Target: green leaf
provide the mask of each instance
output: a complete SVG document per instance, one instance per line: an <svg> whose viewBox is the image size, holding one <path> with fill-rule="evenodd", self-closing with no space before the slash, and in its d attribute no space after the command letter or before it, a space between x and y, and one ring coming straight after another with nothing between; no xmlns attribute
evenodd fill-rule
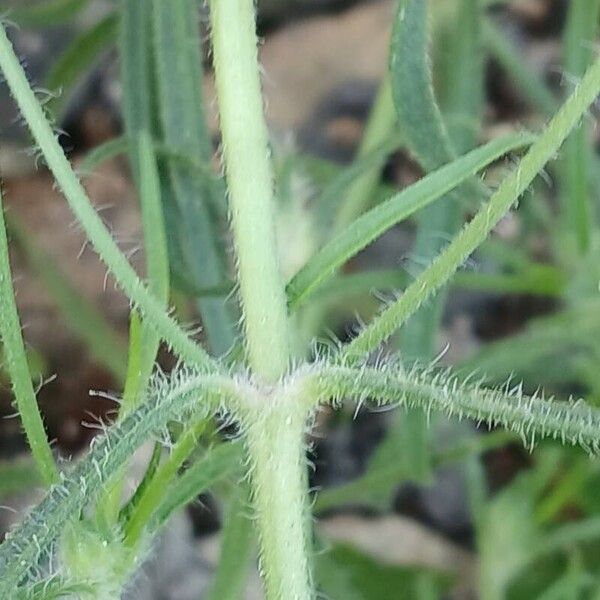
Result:
<svg viewBox="0 0 600 600"><path fill-rule="evenodd" d="M240 444L230 443L223 443L211 449L200 459L194 463L177 479L171 484L169 493L165 495L164 501L158 509L156 515L156 521L159 525L165 523L174 512L195 500L197 496L228 476L238 467L242 456L242 451Z"/></svg>
<svg viewBox="0 0 600 600"><path fill-rule="evenodd" d="M336 225L337 230L342 229L354 220L372 204L374 193L381 178L381 171L385 163L386 154L377 155L376 150L381 147L381 141L391 138L389 132L396 129L396 116L391 95L390 76L386 76L381 83L367 122L363 136L354 161L350 169L359 168L364 162L365 158L370 157L367 166L360 168L360 176L354 179L337 212ZM391 137L393 142L398 149L402 143L400 136L396 130ZM335 192L334 198L341 198L341 190ZM390 152L396 150L392 145Z"/></svg>
<svg viewBox="0 0 600 600"><path fill-rule="evenodd" d="M375 465L372 461L364 475L352 481L327 489L317 494L314 505L315 513L322 513L341 506L366 506L378 510L382 510L389 507L391 496L401 483L407 479L404 466L398 459L397 448L393 448L391 452L385 452L386 465L380 460ZM384 447L381 443L378 449L380 457ZM391 436L390 441L397 441L398 436ZM390 462L390 457L394 458Z"/></svg>
<svg viewBox="0 0 600 600"><path fill-rule="evenodd" d="M423 585L423 577L428 578L436 593L432 598L438 598L449 582L448 576L415 567L402 567L382 564L349 545L336 544L318 556L316 567L316 579L323 592L330 598L349 600L396 600L400 598L424 598L419 593Z"/></svg>
<svg viewBox="0 0 600 600"><path fill-rule="evenodd" d="M210 164L213 152L211 139L207 127L203 107L200 47L197 23L198 10L195 0L176 0L166 3L161 0L155 0L153 5L155 54L159 109L163 138L169 148L200 163ZM225 194L223 184L212 176L203 179L178 162L167 159L166 167L177 207L176 231L172 233L180 237L184 261L198 287L209 288L221 285L225 278L225 265L220 233L210 211L211 203L225 205ZM201 298L198 303L208 343L215 354L220 355L230 349L235 337L235 330L225 302L219 298Z"/></svg>
<svg viewBox="0 0 600 600"><path fill-rule="evenodd" d="M51 102L52 109L56 112L61 113L68 98L68 92L82 75L89 70L94 61L116 41L119 21L117 14L110 14L95 25L78 36L58 58L54 63L46 79L46 87L51 90L61 90L62 96Z"/></svg>
<svg viewBox="0 0 600 600"><path fill-rule="evenodd" d="M0 29L0 66L13 96L30 130L58 184L65 196L73 212L82 225L95 250L109 268L115 278L126 294L166 341L183 357L203 368L210 370L214 368L214 363L202 347L195 343L163 309L159 301L150 293L139 279L127 259L123 254L95 210L59 144L34 93L7 37L5 30Z"/></svg>
<svg viewBox="0 0 600 600"><path fill-rule="evenodd" d="M593 214L592 204L591 171L595 151L592 144L590 124L585 120L571 134L564 144L559 183L562 210L565 217L563 225L567 230L568 237L574 237L580 254L585 254L589 249L597 215ZM571 0L564 37L564 67L569 77L580 78L594 59L593 45L596 41L600 16L600 0Z"/></svg>
<svg viewBox="0 0 600 600"><path fill-rule="evenodd" d="M126 543L132 547L136 546L157 509L164 502L170 487L179 470L197 447L200 438L206 427L205 419L201 419L197 422L193 422L185 428L173 446L167 458L158 468L143 490L124 516L127 520L125 525Z"/></svg>
<svg viewBox="0 0 600 600"><path fill-rule="evenodd" d="M170 284L169 279L169 267L166 234L162 209L160 184L152 140L147 132L142 132L139 137L136 155L139 159L140 189L140 198L148 287L150 291L162 304L165 310L168 306ZM126 413L137 403L151 376L160 342L160 337L153 328L142 321L139 341L135 339L130 358L139 352L140 356L133 359L137 368L128 369L128 376L125 388L122 408Z"/></svg>
<svg viewBox="0 0 600 600"><path fill-rule="evenodd" d="M411 151L426 170L434 170L455 159L455 152L444 124L440 110L435 99L429 62L427 21L430 0L400 0L395 17L390 61L392 93L401 129Z"/></svg>
<svg viewBox="0 0 600 600"><path fill-rule="evenodd" d="M482 50L481 30L482 12L479 0L455 0L455 17L449 20L450 30L446 35L446 43L442 49L440 76L442 80L441 85L440 103L443 108L446 126L456 153L461 154L473 148L477 141L481 126L485 106L484 91L484 54Z"/></svg>
<svg viewBox="0 0 600 600"><path fill-rule="evenodd" d="M369 142L369 150L361 150L351 165L342 169L330 178L315 201L318 222L324 234L330 235L334 214L338 212L337 229L343 229L341 223L348 225L350 215L359 216L372 198L373 191L379 183L381 167L387 156L401 148L403 143L397 131L390 136L386 130L385 142L373 148L374 141Z"/></svg>
<svg viewBox="0 0 600 600"><path fill-rule="evenodd" d="M521 377L530 374L537 365L541 377L548 368L549 361L553 355L558 356L558 364L563 363L565 356L579 348L588 349L595 348L600 331L600 304L592 301L559 312L548 317L541 317L530 321L524 331L507 339L498 341L484 346L474 357L463 362L460 366L461 373L474 373L488 381L503 381L513 373Z"/></svg>
<svg viewBox="0 0 600 600"><path fill-rule="evenodd" d="M196 375L184 369L169 380L157 379L140 407L109 429L106 435L95 440L88 455L69 472L61 475L60 482L50 488L45 497L14 530L13 534L0 545L0 597L9 597L16 587L61 534L66 523L80 515L81 511L103 490L110 479L121 470L137 448L152 435L164 428L170 421L189 418L198 419L212 415L223 401L238 403L238 392L228 378L218 375ZM190 474L182 483L181 489L177 488L162 511L165 518L180 500L185 489L193 489ZM222 462L212 472L214 478L222 466Z"/></svg>
<svg viewBox="0 0 600 600"><path fill-rule="evenodd" d="M393 98L399 122L410 150L425 171L433 171L456 158L456 150L435 97L429 47L428 22L430 0L401 0L397 9L392 36L390 61ZM447 60L452 64L443 69L449 73L460 73L461 83L452 80L453 91L445 89L448 109L463 118L471 119L481 112L483 79L481 67L474 58L478 53L480 8L471 0L459 0L459 11L454 19L450 18L456 30L452 35L450 53ZM446 239L458 231L462 218L462 205L467 198L479 199L486 196L487 189L477 181L470 179L438 203L424 208L417 216L417 235L412 251L424 265L431 260L445 247ZM405 467L415 480L425 483L431 475L427 424L420 413L409 412L402 418L398 417L387 436L399 435ZM421 308L407 323L401 334L401 347L408 360L429 360L435 351L434 343L441 319L445 297L442 292ZM457 140L461 145L460 150L467 149L475 142L476 123L473 128L456 132Z"/></svg>
<svg viewBox="0 0 600 600"><path fill-rule="evenodd" d="M385 232L420 209L441 197L456 186L508 152L531 144L533 137L524 134L497 139L432 173L360 217L336 237L327 243L294 277L287 286L287 290L290 307L295 310L302 304L350 258L359 252Z"/></svg>
<svg viewBox="0 0 600 600"><path fill-rule="evenodd" d="M15 402L34 459L42 480L48 485L58 480L58 473L46 434L32 383L26 356L24 341L21 334L21 326L16 306L10 266L2 197L0 192L0 336L3 343L7 369L11 379Z"/></svg>
<svg viewBox="0 0 600 600"><path fill-rule="evenodd" d="M89 4L89 0L41 0L35 4L24 7L18 7L10 13L10 18L20 25L27 27L47 27L61 24L72 19Z"/></svg>
<svg viewBox="0 0 600 600"><path fill-rule="evenodd" d="M123 0L121 4L120 34L119 47L121 70L121 78L123 89L122 109L126 136L129 140L137 140L142 131L154 133L154 119L152 101L153 94L152 77L152 49L151 45L152 31L152 4L147 0ZM140 177L138 171L140 160L136 155L137 145L130 145L132 169L138 183Z"/></svg>
<svg viewBox="0 0 600 600"><path fill-rule="evenodd" d="M246 583L248 576L255 544L255 537L251 519L247 513L250 502L248 485L242 485L232 491L224 521L222 537L220 559L212 585L205 600L239 600L244 597Z"/></svg>
<svg viewBox="0 0 600 600"><path fill-rule="evenodd" d="M504 179L490 200L462 230L449 245L406 290L402 297L387 308L348 345L342 350L345 357L359 359L390 337L396 329L406 322L430 296L446 283L463 263L486 238L500 220L518 200L547 162L554 157L568 135L585 114L600 90L600 59L588 71L575 91L537 139L514 171Z"/></svg>
<svg viewBox="0 0 600 600"><path fill-rule="evenodd" d="M481 558L480 568L481 588L487 591L490 598L504 598L509 585L524 563L528 561L535 546L540 540L540 531L536 528L533 516L533 500L530 483L530 477L527 473L517 478L511 485L501 491L485 508L481 517L477 537L477 541Z"/></svg>

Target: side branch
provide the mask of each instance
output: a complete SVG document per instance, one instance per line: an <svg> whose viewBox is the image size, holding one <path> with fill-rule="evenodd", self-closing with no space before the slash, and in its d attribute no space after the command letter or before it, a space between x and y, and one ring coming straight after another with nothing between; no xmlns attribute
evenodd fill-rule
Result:
<svg viewBox="0 0 600 600"><path fill-rule="evenodd" d="M174 349L181 358L205 371L215 371L219 368L202 347L192 340L173 318L166 313L162 305L138 277L134 270L115 242L110 233L95 210L65 155L30 85L4 29L0 25L0 69L26 123L58 185L97 253L108 268L124 292L158 334Z"/></svg>
<svg viewBox="0 0 600 600"><path fill-rule="evenodd" d="M589 69L574 92L549 123L513 172L506 177L489 201L461 231L449 245L405 291L403 295L386 309L355 338L340 350L345 360L357 362L387 339L411 317L425 301L440 289L454 274L479 245L484 241L500 220L518 200L543 168L556 154L569 134L577 125L600 92L600 57Z"/></svg>
<svg viewBox="0 0 600 600"><path fill-rule="evenodd" d="M528 396L524 394L520 385L502 390L485 388L477 384L465 383L449 372L414 367L407 371L395 363L381 368L361 368L325 366L306 376L305 384L308 396L322 403L332 402L337 404L347 398L360 402L371 401L378 406L389 405L420 408L426 412L437 411L451 417L464 418L487 422L491 426L502 426L519 434L529 448L533 447L536 439L549 437L574 445L578 445L593 454L600 454L600 411L580 400L559 401L539 395Z"/></svg>
<svg viewBox="0 0 600 600"><path fill-rule="evenodd" d="M41 557L47 555L53 542L58 538L67 522L78 515L95 497L113 474L119 471L137 448L151 436L172 421L187 418L191 412L197 418L218 412L226 408L235 412L241 404L241 384L229 378L218 375L201 375L184 369L171 378L156 378L151 384L146 401L119 423L109 429L107 434L94 440L90 453L68 474L62 474L60 483L51 487L44 499L6 539L0 547L0 598L9 598L22 580L26 577L30 569L34 569Z"/></svg>

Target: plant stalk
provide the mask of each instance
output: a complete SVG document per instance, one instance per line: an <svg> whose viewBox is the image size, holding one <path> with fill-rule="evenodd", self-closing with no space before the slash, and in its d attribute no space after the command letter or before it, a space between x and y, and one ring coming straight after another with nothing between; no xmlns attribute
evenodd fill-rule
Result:
<svg viewBox="0 0 600 600"><path fill-rule="evenodd" d="M296 409L286 402L275 406L271 405L267 413L259 408L246 432L246 441L252 465L251 479L256 520L261 546L260 570L264 581L267 600L310 600L314 598L310 563L306 549L310 546L310 526L304 446L305 409L295 403ZM290 409L296 413L292 415Z"/></svg>
<svg viewBox="0 0 600 600"><path fill-rule="evenodd" d="M263 108L257 48L254 0L210 0L215 73L233 234L238 259L238 276L244 319L246 347L250 366L255 375L269 384L277 383L286 373L290 363L291 345L284 282L279 266L275 226L274 180ZM251 487L261 550L261 569L268 600L309 600L313 598L308 552L310 536L306 469L304 459L304 430L307 411L280 390L280 398L270 393L271 388L266 386L247 416L247 445L251 466Z"/></svg>
<svg viewBox="0 0 600 600"><path fill-rule="evenodd" d="M255 9L253 0L210 0L215 75L233 234L237 253L238 273L249 363L256 375L271 383L278 380L287 370L290 356L290 336L283 277L280 271L276 241L274 211L274 179L268 143L268 134L263 109L255 27Z"/></svg>

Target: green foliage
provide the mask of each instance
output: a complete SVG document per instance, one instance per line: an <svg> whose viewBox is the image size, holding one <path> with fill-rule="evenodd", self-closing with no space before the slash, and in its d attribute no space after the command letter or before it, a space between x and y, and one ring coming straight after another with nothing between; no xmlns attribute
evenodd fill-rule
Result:
<svg viewBox="0 0 600 600"><path fill-rule="evenodd" d="M57 480L57 471L37 404L36 396L31 379L16 305L9 260L3 202L0 194L0 335L4 348L4 354L13 389L15 401L28 442L41 477L47 485Z"/></svg>
<svg viewBox="0 0 600 600"><path fill-rule="evenodd" d="M478 172L505 154L531 144L533 137L526 135L517 135L498 139L472 152L427 176L406 190L396 195L359 217L340 234L329 241L294 277L287 287L288 299L291 308L295 309L331 277L335 275L342 265L392 227L443 196L447 192Z"/></svg>
<svg viewBox="0 0 600 600"><path fill-rule="evenodd" d="M77 13L85 8L88 4L90 0L47 0L35 2L33 5L17 7L11 14L11 18L16 22L24 26L33 27L44 27L61 24L72 19Z"/></svg>
<svg viewBox="0 0 600 600"><path fill-rule="evenodd" d="M461 462L466 472L480 565L480 595L483 599L554 597L594 588L599 567L582 549L600 539L597 494L600 478L595 460L545 441L533 457L534 466L488 500L478 454L519 438L529 450L546 437L600 454L600 381L598 377L597 222L592 206L595 162L586 117L600 90L600 63L586 45L596 37L598 2L572 1L564 38L564 66L581 80L562 106L489 21L483 7L497 2L400 0L395 13L389 74L383 79L354 162L344 170L312 157L289 155L274 169L263 107L253 0L214 0L209 3L212 44L226 183L212 170L213 146L202 94L202 54L195 1L125 0L107 18L81 34L55 66L50 83L70 87L118 34L125 134L94 150L81 164L84 173L126 152L139 195L146 261L145 283L135 272L100 219L58 143L3 29L0 33L0 69L42 155L85 233L132 305L128 348L17 223L9 225L17 242L55 300L66 321L99 361L124 384L119 416L76 465L56 470L37 407L14 301L4 224L0 221L0 329L15 400L40 478L50 485L44 498L0 545L0 596L29 599L72 597L117 598L169 517L209 489L227 504L221 559L209 598L241 599L256 540L267 599L313 600L318 590L338 598L439 598L452 579L430 570L386 566L346 546L315 552L310 515L353 503L385 511L399 481L426 481L437 465ZM448 285L497 293L524 292L558 299L565 307L530 324L524 332L486 347L455 372L430 365ZM319 494L311 508L306 465L306 434L321 406L336 408L345 403L403 409L360 478ZM484 52L494 55L535 109L551 118L535 135L511 133L479 145L484 117ZM427 263L413 281L396 269L339 274L346 263L398 223L411 219L417 224L413 251ZM352 311L372 290L402 291L345 343L312 355L305 341L326 332L329 307ZM505 428L482 438L466 436L442 451L434 449L426 424L431 413ZM399 192L379 180L387 156L401 149L413 155L425 173L418 182ZM57 23L84 7L85 1L57 0L15 14L23 24ZM526 194L520 249L486 239ZM121 483L132 453L147 441L154 441L152 456L136 490L126 498ZM491 194L477 174L508 153L528 150ZM168 308L172 295L186 320L184 297L191 299L202 321L204 346L189 337ZM556 156L560 211L548 211L535 179ZM285 287L288 265L280 246L293 225L300 230L302 265ZM176 353L181 363L170 376L153 372L161 341ZM6 464L0 470L3 494L21 490L26 469ZM541 381L560 392L575 381L586 399L561 401L534 391ZM312 206L294 192L295 174L310 174L319 188ZM552 240L548 265L529 251L527 234L541 232ZM374 362L370 355L399 331L402 354ZM458 272L477 250L495 265L492 272ZM232 282L224 246L229 233L235 250L236 286ZM563 511L573 503L583 515L579 522L561 523ZM235 440L226 439L221 430L235 431ZM514 371L526 381L511 385ZM474 215L463 225L465 208ZM240 332L232 315L241 314Z"/></svg>
<svg viewBox="0 0 600 600"><path fill-rule="evenodd" d="M352 600L391 600L398 597L399 593L415 598L438 598L447 583L448 578L441 574L428 572L417 568L404 568L382 565L351 547L340 545L336 545L318 560L316 569L318 580L323 591L328 597ZM431 595L427 596L423 594L424 585L431 589Z"/></svg>
<svg viewBox="0 0 600 600"><path fill-rule="evenodd" d="M57 90L61 92L61 96L54 101L52 107L54 111L61 112L68 97L68 92L93 64L99 56L107 50L116 40L118 28L118 18L116 14L110 14L88 30L86 30L74 40L54 64L46 80L46 86L51 90Z"/></svg>

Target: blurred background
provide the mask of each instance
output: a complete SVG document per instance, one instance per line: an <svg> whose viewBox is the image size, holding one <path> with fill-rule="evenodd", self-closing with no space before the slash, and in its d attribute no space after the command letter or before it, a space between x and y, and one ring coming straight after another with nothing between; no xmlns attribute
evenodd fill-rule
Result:
<svg viewBox="0 0 600 600"><path fill-rule="evenodd" d="M600 468L583 453L548 443L531 453L512 435L469 424L434 423L430 449L435 469L422 479L390 467L383 441L398 417L364 410L323 416L313 438L311 485L325 491L317 500L320 533L336 549L319 568L325 590L353 589L346 598L600 598ZM12 259L18 305L47 428L58 453L66 458L80 455L98 430L97 421L110 421L115 406L109 395L119 392L126 364L129 305L94 255L34 150L5 87L0 87L0 175L11 225ZM549 229L535 224L551 218L557 192L551 175L531 192L536 198L503 220L492 243L473 259L476 263L451 287L434 347L441 363L487 376L491 384L522 380L530 392L541 386L558 396L582 395L592 402L600 402L600 309L589 274L600 267L597 252L576 259L557 251ZM387 66L394 0L261 0L259 16L267 113L276 154L306 157L296 192L307 205L318 195L327 177L351 162L363 137L367 118ZM20 25L10 33L31 79L46 98L70 158L80 168L93 149L122 135L115 1L64 2L65 12L48 23L43 1L1 2L9 18ZM517 0L490 4L486 16L499 39L488 39L484 50L485 80L484 140L521 125L534 129L548 118L542 107L562 96L572 83L563 64L563 38L569 7L569 0ZM219 503L207 494L173 522L156 547L156 567L144 574L131 597L180 600L201 598L217 559L222 514ZM135 189L125 157L105 161L85 178L88 193L135 266L142 270L141 225ZM0 505L0 533L7 531L17 512L36 500L35 475L13 407L7 377L0 371ZM414 222L395 228L347 266L348 274L370 268L394 269L409 279L421 266L421 257L413 252ZM343 340L358 321L376 311L377 299L367 293L331 304L331 332ZM411 156L400 148L386 160L377 194L407 185L422 175ZM432 30L432 54L437 83L443 73L447 50L443 27L450 0L432 0L434 18L441 24ZM511 56L546 86L542 92L525 88L508 62ZM213 86L209 62L205 56L208 118L218 146ZM256 573L249 585L248 597L261 597ZM162 368L171 369L174 358L162 351ZM190 321L197 318L191 305L182 299ZM199 25L206 35L206 16L201 7ZM592 143L597 149L598 131L591 131ZM290 236L299 222L287 223ZM351 581L347 589L335 577ZM502 44L513 53L507 60Z"/></svg>

